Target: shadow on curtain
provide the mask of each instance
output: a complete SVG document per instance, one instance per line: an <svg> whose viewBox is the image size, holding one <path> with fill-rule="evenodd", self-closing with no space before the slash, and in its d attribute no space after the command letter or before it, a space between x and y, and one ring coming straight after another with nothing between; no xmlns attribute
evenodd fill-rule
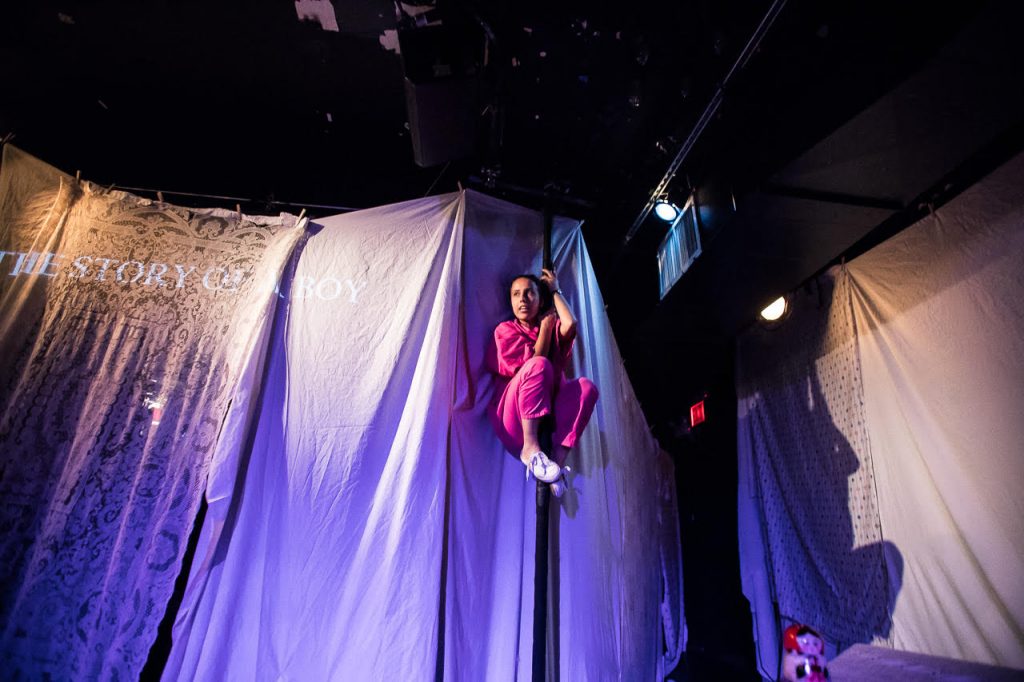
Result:
<svg viewBox="0 0 1024 682"><path fill-rule="evenodd" d="M758 654L763 676L777 676L781 630L792 621L812 625L828 639L831 656L851 645L891 637L891 618L902 582L903 558L894 544L883 540L873 462L864 415L862 381L844 274L835 282L825 277L792 298L793 311L783 326L750 330L741 340L738 364L740 483L740 535L744 590L752 604L759 643Z"/></svg>

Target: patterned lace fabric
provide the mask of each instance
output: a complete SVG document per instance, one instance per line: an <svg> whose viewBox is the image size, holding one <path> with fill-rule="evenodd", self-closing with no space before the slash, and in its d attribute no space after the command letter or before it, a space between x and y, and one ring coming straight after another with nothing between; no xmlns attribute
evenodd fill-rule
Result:
<svg viewBox="0 0 1024 682"><path fill-rule="evenodd" d="M820 297L797 294L792 316L778 329L756 330L743 337L739 357L739 397L746 409L747 428L743 432L750 437L767 557L779 614L785 619L811 624L836 643L864 642L890 634L890 598L886 562L887 551L881 532L874 475L864 414L862 381L846 273L839 270L835 282L822 278ZM814 309L821 300L830 302L826 316ZM782 364L771 364L775 358L787 358Z"/></svg>
<svg viewBox="0 0 1024 682"><path fill-rule="evenodd" d="M171 592L204 487L208 464L241 366L274 299L273 286L298 232L293 217L252 218L226 211L184 209L81 183L8 146L0 180L0 276L0 585L0 665L8 679L138 679Z"/></svg>

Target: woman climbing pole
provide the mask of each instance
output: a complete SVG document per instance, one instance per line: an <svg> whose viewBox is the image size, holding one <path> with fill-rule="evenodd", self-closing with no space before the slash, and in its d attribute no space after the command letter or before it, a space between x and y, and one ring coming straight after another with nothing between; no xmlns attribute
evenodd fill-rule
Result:
<svg viewBox="0 0 1024 682"><path fill-rule="evenodd" d="M540 277L530 274L516 276L509 287L510 301L514 319L500 323L494 331L492 352L488 355L493 372L506 382L490 409L491 420L500 439L509 452L518 456L527 468L527 479L531 475L551 486L552 494L559 498L565 490L563 463L589 420L598 397L597 387L588 378L566 379L565 374L576 335L576 320L560 290L554 270L543 269ZM539 439L541 420L548 415L553 415L553 451L550 456L542 450Z"/></svg>

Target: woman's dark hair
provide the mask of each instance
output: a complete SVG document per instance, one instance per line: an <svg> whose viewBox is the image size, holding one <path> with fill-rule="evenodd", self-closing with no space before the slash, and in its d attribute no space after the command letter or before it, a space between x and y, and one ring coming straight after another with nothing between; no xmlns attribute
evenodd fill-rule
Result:
<svg viewBox="0 0 1024 682"><path fill-rule="evenodd" d="M552 294L545 283L536 275L524 273L517 275L510 279L506 288L506 293L511 292L512 286L517 279L524 278L531 280L535 285L538 291L539 299L540 304L538 314L542 314L548 311L553 305L553 298Z"/></svg>

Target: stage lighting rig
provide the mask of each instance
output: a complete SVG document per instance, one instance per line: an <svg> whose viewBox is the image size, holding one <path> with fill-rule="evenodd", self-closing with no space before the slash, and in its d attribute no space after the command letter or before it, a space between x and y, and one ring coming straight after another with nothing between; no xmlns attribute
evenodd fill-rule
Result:
<svg viewBox="0 0 1024 682"><path fill-rule="evenodd" d="M664 195L657 200L654 211L658 218L667 222L671 222L675 220L679 213L679 208L669 200L667 195Z"/></svg>

